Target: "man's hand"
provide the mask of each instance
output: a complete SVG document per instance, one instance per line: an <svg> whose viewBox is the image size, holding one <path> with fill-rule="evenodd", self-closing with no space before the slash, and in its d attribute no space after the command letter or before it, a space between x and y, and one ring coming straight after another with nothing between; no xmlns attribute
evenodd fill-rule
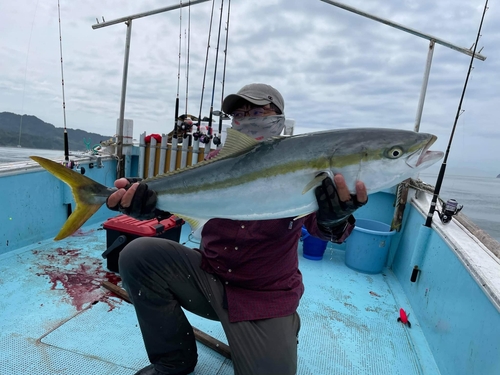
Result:
<svg viewBox="0 0 500 375"><path fill-rule="evenodd" d="M323 180L322 185L317 187L315 192L319 208L317 214L317 220L320 225L324 227L331 227L345 220L360 207L367 203L368 197L365 185L360 181L356 181L356 195L350 194L344 178L341 174L334 175L334 180L328 177Z"/></svg>
<svg viewBox="0 0 500 375"><path fill-rule="evenodd" d="M115 181L114 185L119 189L109 196L106 203L108 208L112 210L119 211L134 218L142 220L153 219L156 215L156 205L157 199L155 191L148 189L147 184L138 182L142 179L132 178L122 178Z"/></svg>

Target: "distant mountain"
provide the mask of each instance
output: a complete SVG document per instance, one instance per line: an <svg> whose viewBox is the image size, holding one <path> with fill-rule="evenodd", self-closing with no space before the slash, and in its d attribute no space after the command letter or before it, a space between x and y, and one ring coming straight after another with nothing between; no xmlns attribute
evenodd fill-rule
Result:
<svg viewBox="0 0 500 375"><path fill-rule="evenodd" d="M64 133L63 128L57 128L53 125L45 122L35 116L23 115L22 118L21 135L21 139L20 143L22 147L44 149L64 150ZM0 112L0 146L17 147L19 140L19 133L21 121L21 115L8 112ZM70 128L67 129L68 134L69 150L74 151L82 151L87 149L84 141L90 141L91 146L97 144L102 140L106 140L112 137Z"/></svg>

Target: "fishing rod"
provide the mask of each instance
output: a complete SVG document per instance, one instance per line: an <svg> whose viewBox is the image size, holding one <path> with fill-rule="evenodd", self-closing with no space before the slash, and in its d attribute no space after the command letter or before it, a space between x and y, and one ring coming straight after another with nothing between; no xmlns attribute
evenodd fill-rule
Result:
<svg viewBox="0 0 500 375"><path fill-rule="evenodd" d="M212 135L212 131L213 109L213 105L215 93L216 78L217 72L218 61L218 57L220 45L220 37L222 24L223 10L224 0L221 0L221 6L220 10L219 23L217 40L216 55L215 60L214 71L212 91L211 104L209 116L208 131L208 138L209 140Z"/></svg>
<svg viewBox="0 0 500 375"><path fill-rule="evenodd" d="M208 37L205 64L203 78L201 94L200 107L198 119L197 123L198 129L200 129L202 112L203 100L205 85L206 76L208 61L210 45L211 34L213 19L215 0L213 0L212 3L211 15L210 20Z"/></svg>
<svg viewBox="0 0 500 375"><path fill-rule="evenodd" d="M225 43L224 56L223 73L222 77L221 100L221 109L224 97L225 80L226 72L227 55L228 43L229 28L230 12L230 0L228 0L227 22L226 23L226 34ZM222 131L222 125L223 119L225 115L222 111L222 108L219 112L219 125L218 132L220 137L221 137ZM218 142L217 147L220 143L220 139L219 137ZM214 142L215 144L215 140L214 138Z"/></svg>
<svg viewBox="0 0 500 375"><path fill-rule="evenodd" d="M439 195L445 172L447 164L447 161L451 146L456 128L458 119L462 112L462 105L466 90L470 74L471 73L475 55L479 39L481 35L481 31L485 15L488 8L488 0L486 0L480 23L469 66L466 78L459 103L454 123L445 154L439 173L436 183L434 192L429 211L426 219L425 226L429 228L431 227L433 215L435 211L436 207L437 200Z"/></svg>
<svg viewBox="0 0 500 375"><path fill-rule="evenodd" d="M185 113L188 114L188 100L189 78L190 56L190 46L191 22L191 18L190 5L188 8L188 20L187 38L187 43L186 64L186 92Z"/></svg>
<svg viewBox="0 0 500 375"><path fill-rule="evenodd" d="M189 117L188 106L188 101L189 81L190 59L190 45L191 23L191 17L190 6L188 9L188 21L187 34L185 30L186 50L186 85L185 112L186 116L184 117L182 125L183 135L184 138L188 137L188 146L191 146L193 137L190 136L192 132L193 120Z"/></svg>
<svg viewBox="0 0 500 375"><path fill-rule="evenodd" d="M66 123L65 100L64 80L63 67L63 60L62 41L61 20L60 5L60 1L58 0L58 14L59 30L60 52L61 73L62 91L63 108L64 128L64 150L65 160L69 165L69 145L67 129Z"/></svg>
<svg viewBox="0 0 500 375"><path fill-rule="evenodd" d="M171 171L176 169L177 157L178 133L179 104L180 78L181 61L182 41L182 9L183 7L182 0L179 0L179 39L178 62L177 87L176 94L174 117L174 125L173 129L171 142L170 163L169 170Z"/></svg>
<svg viewBox="0 0 500 375"><path fill-rule="evenodd" d="M182 0L178 3L180 4L179 9L179 39L178 62L177 86L176 94L174 126L172 138L177 140L178 136L177 131L178 126L177 125L179 114L179 103L180 81L181 58L182 32Z"/></svg>

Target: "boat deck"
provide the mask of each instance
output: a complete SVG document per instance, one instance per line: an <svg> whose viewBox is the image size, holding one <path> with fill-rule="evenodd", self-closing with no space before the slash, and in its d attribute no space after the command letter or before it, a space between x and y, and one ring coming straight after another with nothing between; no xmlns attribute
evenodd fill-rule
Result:
<svg viewBox="0 0 500 375"><path fill-rule="evenodd" d="M45 240L0 256L0 374L114 374L130 375L149 364L132 306L101 287L101 282L108 281L120 285L120 277L106 270L106 261L101 257L106 245L106 233L99 224L85 227L75 235L62 241ZM299 355L298 374L435 374L439 373L424 336L401 287L393 273L389 269L378 275L366 275L349 269L344 263L344 251L333 248L330 244L322 261L308 260L299 255L306 291L299 308L302 326L299 337ZM227 375L234 373L231 361L198 342L199 360L194 374ZM192 325L220 340L227 343L220 324L187 313ZM397 322L400 306L410 313L411 329ZM190 246L197 245L188 241L186 225L180 240Z"/></svg>

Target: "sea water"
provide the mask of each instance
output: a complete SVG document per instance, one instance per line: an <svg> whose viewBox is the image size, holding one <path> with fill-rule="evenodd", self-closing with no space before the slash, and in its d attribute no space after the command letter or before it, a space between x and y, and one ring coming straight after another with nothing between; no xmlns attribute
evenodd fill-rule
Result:
<svg viewBox="0 0 500 375"><path fill-rule="evenodd" d="M40 156L51 159L59 159L64 158L64 152L60 150L36 149L29 148L9 147L0 147L0 163L7 163L25 161L30 161L30 156Z"/></svg>
<svg viewBox="0 0 500 375"><path fill-rule="evenodd" d="M490 177L479 177L452 175L445 175L440 192L440 198L446 202L449 199L455 199L459 205L463 205L462 212L466 215L479 227L485 231L492 237L500 242L500 178ZM33 155L59 159L64 157L64 153L60 150L33 149L10 147L0 147L0 163L4 163L30 160L29 156ZM431 174L421 173L420 178L428 184L435 185L436 181L436 174Z"/></svg>
<svg viewBox="0 0 500 375"><path fill-rule="evenodd" d="M439 196L445 202L449 199L455 199L459 205L463 205L462 213L466 215L479 227L485 231L492 237L500 242L500 178L490 177L481 177L450 175L445 175L441 188ZM422 173L419 178L434 186L437 179L436 175Z"/></svg>

